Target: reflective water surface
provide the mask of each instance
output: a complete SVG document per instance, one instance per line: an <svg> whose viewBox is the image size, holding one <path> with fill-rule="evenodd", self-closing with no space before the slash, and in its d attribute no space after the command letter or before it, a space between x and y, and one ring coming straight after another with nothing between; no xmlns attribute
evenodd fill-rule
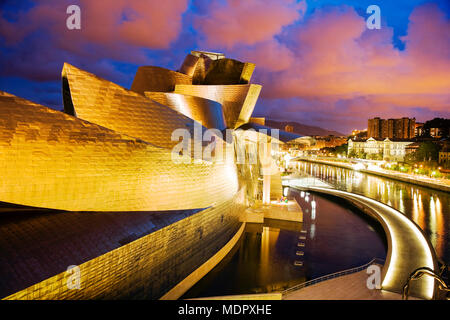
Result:
<svg viewBox="0 0 450 320"><path fill-rule="evenodd" d="M279 291L311 279L346 269L362 265L374 258L386 259L386 246L381 227L377 222L366 220L365 216L331 199L291 190L289 196L296 199L302 208L304 219L303 223L284 222L277 220L266 220L264 224L248 224L245 233L240 242L222 262L181 298L208 297L222 295L227 295L261 293Z"/></svg>
<svg viewBox="0 0 450 320"><path fill-rule="evenodd" d="M450 264L450 195L449 193L381 177L343 168L339 168L332 166L301 161L296 163L295 168L301 172L304 172L321 179L339 189L360 194L375 199L395 208L403 213L419 225L425 232L435 249L437 256L448 265Z"/></svg>

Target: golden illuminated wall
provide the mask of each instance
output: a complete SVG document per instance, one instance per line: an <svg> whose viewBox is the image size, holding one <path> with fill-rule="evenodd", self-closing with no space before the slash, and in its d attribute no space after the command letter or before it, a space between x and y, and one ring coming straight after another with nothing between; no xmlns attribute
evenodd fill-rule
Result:
<svg viewBox="0 0 450 320"><path fill-rule="evenodd" d="M204 81L207 71L209 68L213 60L209 57L205 55L201 54L199 54L198 56L197 54L198 60L195 66L195 70L193 71L193 75L192 84L196 85L200 85L204 83Z"/></svg>
<svg viewBox="0 0 450 320"><path fill-rule="evenodd" d="M243 124L248 122L255 106L262 86L254 84L247 84L245 85L175 85L175 93L177 93L196 96L216 101L222 104L226 124L230 128L235 128Z"/></svg>
<svg viewBox="0 0 450 320"><path fill-rule="evenodd" d="M271 182L270 191L271 189L270 195L271 199L280 199L283 194L283 190L282 183L281 174L279 171L272 175L271 176Z"/></svg>
<svg viewBox="0 0 450 320"><path fill-rule="evenodd" d="M68 64L64 64L62 74L63 78L67 79L70 92L65 94L70 96L77 117L127 135L144 140L157 146L172 148L179 142L170 140L174 130L181 128L189 129L192 137L195 121L169 107L160 104L136 93ZM68 105L65 100L65 110Z"/></svg>
<svg viewBox="0 0 450 320"><path fill-rule="evenodd" d="M226 56L222 53L206 51L198 50L193 50L195 51L191 51L191 54L198 57L206 57L210 59L211 60L215 60L224 59L225 57Z"/></svg>
<svg viewBox="0 0 450 320"><path fill-rule="evenodd" d="M249 83L255 67L254 63L245 63L232 59L225 58L212 61L206 73L203 85L224 85L241 84L245 84Z"/></svg>
<svg viewBox="0 0 450 320"><path fill-rule="evenodd" d="M62 272L11 295L4 298L9 300L76 299L158 299L194 271L211 257L230 240L240 227L240 216L245 209L244 200L245 189L241 189L233 198L181 220L100 256L79 265L81 277L80 281L81 289L68 289L67 284L71 274Z"/></svg>
<svg viewBox="0 0 450 320"><path fill-rule="evenodd" d="M238 179L233 157L228 157L222 162L210 162L202 160L188 164L177 164L172 161L170 150L154 146L139 139L132 138L57 111L36 104L0 91L0 193L0 201L32 206L77 211L150 211L201 208L209 207L213 203L220 203L233 197L238 189ZM224 147L230 149L232 145L224 143Z"/></svg>
<svg viewBox="0 0 450 320"><path fill-rule="evenodd" d="M236 164L236 144L226 143L221 138L215 139L216 152L223 150L226 156L210 161L186 154L184 159L189 163L178 163L173 159L172 148L180 142L171 140L172 133L178 129L186 129L192 137L196 126L222 129L226 126L233 129L249 121L261 89L260 85L240 84L249 82L254 68L253 64L227 59L222 54L193 52L185 60L179 72L156 67L142 67L138 69L131 91L65 63L62 72L63 95L65 114L0 91L0 201L15 204L72 211L152 211L204 209L195 214L80 265L82 290L68 290L67 275L63 272L12 295L9 299L90 299L134 297L159 298L217 252L239 229L241 214L258 193L258 179L260 175L260 163ZM246 142L241 145L247 158L252 151ZM216 83L221 85L193 85L193 83Z"/></svg>
<svg viewBox="0 0 450 320"><path fill-rule="evenodd" d="M144 66L138 68L137 72L134 79L130 90L139 93L143 95L145 91L159 91L166 92L173 91L175 84L192 84L192 77L186 74L174 71L159 67L153 66Z"/></svg>
<svg viewBox="0 0 450 320"><path fill-rule="evenodd" d="M243 130L239 129L234 131L235 141L235 149L238 154L237 158L238 164L237 164L240 180L246 186L248 197L250 202L258 197L258 193L262 191L262 186L257 182L261 177L266 174L270 175L270 199L279 199L282 195L282 185L281 174L275 160L272 156L266 157L265 148L269 146L269 154L278 148L281 141L263 133L253 130ZM241 160L243 156L244 161Z"/></svg>
<svg viewBox="0 0 450 320"><path fill-rule="evenodd" d="M157 92L145 92L145 96L152 100L169 107L200 123L208 129L217 129L222 130L226 128L222 107L220 103L199 97L192 96L173 93Z"/></svg>
<svg viewBox="0 0 450 320"><path fill-rule="evenodd" d="M197 85L225 85L246 84L250 83L253 72L255 68L255 64L246 62L241 62L237 60L226 58L223 54L203 51L193 51L187 55L179 71L180 72L192 77L192 84Z"/></svg>
<svg viewBox="0 0 450 320"><path fill-rule="evenodd" d="M201 58L191 54L188 54L185 58L182 65L179 70L179 72L188 75L189 77L193 77L195 73L195 71L199 63L200 59Z"/></svg>

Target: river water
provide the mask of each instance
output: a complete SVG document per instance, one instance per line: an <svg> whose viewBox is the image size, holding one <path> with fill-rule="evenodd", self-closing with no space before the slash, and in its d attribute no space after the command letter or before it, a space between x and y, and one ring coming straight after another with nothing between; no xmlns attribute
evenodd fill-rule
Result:
<svg viewBox="0 0 450 320"><path fill-rule="evenodd" d="M338 189L363 195L382 202L400 211L415 222L424 231L431 242L435 250L438 257L448 265L450 265L450 193L399 181L385 178L348 169L321 164L312 163L304 161L300 161L293 166L301 172L314 176L332 185Z"/></svg>
<svg viewBox="0 0 450 320"><path fill-rule="evenodd" d="M240 243L229 253L225 259L185 294L182 298L208 297L226 295L265 293L282 290L312 279L335 272L362 265L375 258L386 259L386 239L379 223L336 199L312 193L311 194L290 189L289 197L296 200L303 210L303 223L297 223L266 220L264 224L248 224ZM425 232L434 247L438 257L450 265L450 239L449 235L450 223L450 194L424 187L333 166L299 161L294 166L297 171L311 175L324 181L338 189L363 195L378 200L399 210L418 224Z"/></svg>
<svg viewBox="0 0 450 320"><path fill-rule="evenodd" d="M247 224L246 230L240 242L225 259L185 294L182 298L208 297L226 295L266 293L276 291L281 291L300 283L325 275L350 268L360 266L376 258L385 259L386 253L386 244L381 227L376 221L370 220L359 212L336 202L336 200L312 194L303 193L290 189L289 198L296 199L303 211L303 223L283 222L276 220L266 220L264 224Z"/></svg>

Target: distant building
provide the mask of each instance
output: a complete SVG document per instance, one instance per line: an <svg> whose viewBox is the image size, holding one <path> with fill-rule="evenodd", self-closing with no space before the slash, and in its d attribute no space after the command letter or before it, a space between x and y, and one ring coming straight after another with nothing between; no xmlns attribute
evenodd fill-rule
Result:
<svg viewBox="0 0 450 320"><path fill-rule="evenodd" d="M286 125L284 130L287 132L291 132L292 134L293 130L293 126L289 125Z"/></svg>
<svg viewBox="0 0 450 320"><path fill-rule="evenodd" d="M415 122L415 127L414 131L415 137L420 137L422 135L424 131L423 130L424 123Z"/></svg>
<svg viewBox="0 0 450 320"><path fill-rule="evenodd" d="M439 164L448 165L450 165L450 148L449 146L445 146L439 153Z"/></svg>
<svg viewBox="0 0 450 320"><path fill-rule="evenodd" d="M442 129L440 128L430 128L430 136L434 138L438 138L442 137Z"/></svg>
<svg viewBox="0 0 450 320"><path fill-rule="evenodd" d="M405 147L405 155L411 154L417 151L419 148L421 144L421 142L415 142L410 144Z"/></svg>
<svg viewBox="0 0 450 320"><path fill-rule="evenodd" d="M350 139L348 141L348 153L352 152L352 149L356 154L360 153L364 153L368 155L366 156L380 155L383 160L392 161L403 161L406 154L406 147L414 142L410 141L400 140L386 138L384 139L376 139L372 137L366 140Z"/></svg>
<svg viewBox="0 0 450 320"><path fill-rule="evenodd" d="M343 145L347 142L346 138L331 136L305 136L288 142L290 148L304 151L319 150L323 148L328 147L332 148Z"/></svg>
<svg viewBox="0 0 450 320"><path fill-rule="evenodd" d="M415 118L410 118L404 117L400 119L381 119L378 117L372 119L368 119L368 137L371 137L375 139L382 139L386 138L393 139L410 139L415 137Z"/></svg>

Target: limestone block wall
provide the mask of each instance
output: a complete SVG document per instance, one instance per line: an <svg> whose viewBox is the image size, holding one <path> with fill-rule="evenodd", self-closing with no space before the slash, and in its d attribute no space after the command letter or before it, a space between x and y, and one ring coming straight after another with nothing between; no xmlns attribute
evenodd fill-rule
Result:
<svg viewBox="0 0 450 320"><path fill-rule="evenodd" d="M79 265L81 280L81 289L69 289L67 284L72 274L63 272L9 296L4 299L121 299L125 298L134 299L158 299L213 256L231 239L241 226L240 217L244 210L245 188L242 188L232 199L216 205L170 225L91 260Z"/></svg>

